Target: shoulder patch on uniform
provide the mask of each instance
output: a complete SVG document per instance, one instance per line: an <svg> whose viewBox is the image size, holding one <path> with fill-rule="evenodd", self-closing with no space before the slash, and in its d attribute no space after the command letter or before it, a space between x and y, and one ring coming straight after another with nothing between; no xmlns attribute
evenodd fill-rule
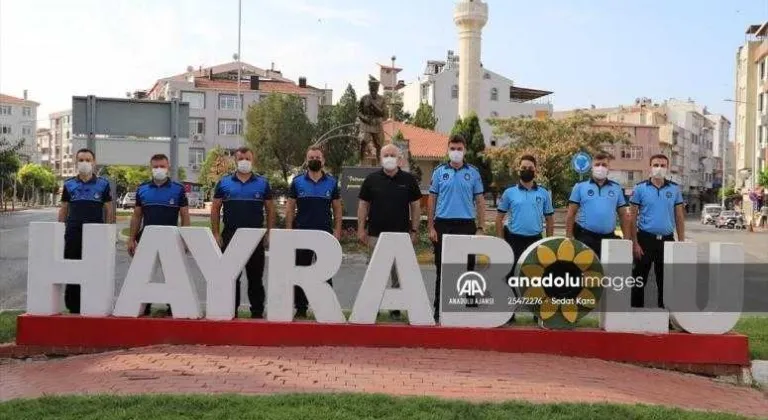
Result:
<svg viewBox="0 0 768 420"><path fill-rule="evenodd" d="M678 185L677 183L671 180L667 180L668 184L674 185Z"/></svg>

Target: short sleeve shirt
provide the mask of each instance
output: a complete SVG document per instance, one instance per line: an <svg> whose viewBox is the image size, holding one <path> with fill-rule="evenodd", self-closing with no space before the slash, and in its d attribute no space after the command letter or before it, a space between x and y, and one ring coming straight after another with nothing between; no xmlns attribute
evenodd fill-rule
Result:
<svg viewBox="0 0 768 420"><path fill-rule="evenodd" d="M675 207L684 204L681 190L677 184L669 180L665 180L661 187L656 187L649 179L636 185L630 199L630 203L639 207L639 213L637 223L638 230L646 232L654 235L670 235L674 233L675 227Z"/></svg>
<svg viewBox="0 0 768 420"><path fill-rule="evenodd" d="M332 201L340 199L340 193L337 178L325 173L316 181L311 179L307 171L294 177L289 188L289 197L296 200L297 211L294 229L322 230L329 232L333 231Z"/></svg>
<svg viewBox="0 0 768 420"><path fill-rule="evenodd" d="M383 169L367 175L361 187L358 198L370 204L367 223L368 235L377 236L382 232L410 232L410 203L419 200L422 196L418 182L412 174L399 169L393 176L387 175Z"/></svg>
<svg viewBox="0 0 768 420"><path fill-rule="evenodd" d="M579 206L576 222L583 228L592 232L605 235L613 233L616 227L617 217L617 209L628 206L624 196L623 189L620 184L607 179L601 186L593 179L577 183L573 188L569 200L570 202Z"/></svg>
<svg viewBox="0 0 768 420"><path fill-rule="evenodd" d="M543 230L543 221L544 217L554 214L554 209L552 203L550 192L545 188L534 183L530 190L521 184L507 188L502 195L497 211L501 213L508 213L506 224L507 229L513 234L525 236L533 236L541 234Z"/></svg>
<svg viewBox="0 0 768 420"><path fill-rule="evenodd" d="M472 220L476 218L475 196L484 193L481 175L475 166L466 163L459 168L455 168L449 164L442 164L433 171L429 192L437 195L435 214L435 219L467 219Z"/></svg>
<svg viewBox="0 0 768 420"><path fill-rule="evenodd" d="M66 223L66 230L69 232L81 231L83 224L90 223L104 223L104 204L112 201L110 186L109 181L105 178L94 175L88 180L84 181L78 177L73 177L66 180L63 185L61 200L63 202L67 202L69 207Z"/></svg>
<svg viewBox="0 0 768 420"><path fill-rule="evenodd" d="M159 185L152 181L146 182L140 185L136 192L136 206L142 208L143 222L143 226L157 225L172 226L177 226L180 208L188 206L188 202L185 189L183 184L172 181L170 179Z"/></svg>
<svg viewBox="0 0 768 420"><path fill-rule="evenodd" d="M264 209L265 201L272 199L272 193L268 180L264 177L253 173L246 181L241 181L235 173L221 178L214 191L214 198L223 200L223 230L233 232L239 228L262 228L264 224Z"/></svg>

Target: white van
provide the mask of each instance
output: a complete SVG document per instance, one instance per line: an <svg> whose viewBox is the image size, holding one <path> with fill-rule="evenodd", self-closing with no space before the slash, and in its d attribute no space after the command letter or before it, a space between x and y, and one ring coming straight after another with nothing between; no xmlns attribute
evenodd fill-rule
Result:
<svg viewBox="0 0 768 420"><path fill-rule="evenodd" d="M714 226L716 220L719 215L723 210L722 206L718 204L705 204L702 209L701 218L701 223L706 225L709 224L713 224Z"/></svg>

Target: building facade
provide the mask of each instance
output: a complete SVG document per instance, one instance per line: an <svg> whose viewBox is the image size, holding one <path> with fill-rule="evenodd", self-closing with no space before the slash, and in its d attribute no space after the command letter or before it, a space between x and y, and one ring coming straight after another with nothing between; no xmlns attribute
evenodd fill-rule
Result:
<svg viewBox="0 0 768 420"><path fill-rule="evenodd" d="M35 163L39 162L39 157L36 146L37 114L38 103L28 99L27 91L25 90L21 98L3 94L0 94L0 137L9 143L9 145L14 145L23 140L23 144L18 152L22 161L26 163Z"/></svg>
<svg viewBox="0 0 768 420"><path fill-rule="evenodd" d="M156 100L169 100L174 97L189 104L189 155L188 162L180 162L179 166L187 166L187 179L191 182L197 181L199 170L209 150L217 146L229 150L233 150L244 145L244 129L247 107L258 102L267 95L275 93L298 95L302 98L309 121L316 122L320 106L332 104L332 91L328 89L320 89L307 84L306 78L302 77L296 83L282 76L281 72L272 69L266 70L243 63L238 82L238 62L195 70L188 68L186 73L158 80L148 92L136 92L135 97Z"/></svg>
<svg viewBox="0 0 768 420"><path fill-rule="evenodd" d="M500 146L507 143L508 139L494 136L492 128L486 120L496 118L527 117L546 118L552 114L552 104L546 97L553 92L517 87L512 80L487 69L482 69L482 79L479 86L476 112L479 118L486 146ZM419 80L407 84L401 90L403 96L404 110L414 115L421 103L426 103L433 107L437 120L436 131L443 133L450 133L459 114L459 57L449 50L446 61L431 60L427 62L423 75Z"/></svg>
<svg viewBox="0 0 768 420"><path fill-rule="evenodd" d="M737 49L736 58L736 86L734 102L735 106L735 152L736 162L734 175L737 181L737 187L741 187L744 194L756 186L759 173L766 168L768 149L765 144L768 140L768 83L768 21L761 24L749 26L745 34L745 43Z"/></svg>
<svg viewBox="0 0 768 420"><path fill-rule="evenodd" d="M579 112L602 115L606 123L637 125L658 128L658 143L643 141L636 145L637 151L630 152L629 156L634 157L641 152L644 156L642 162L644 177L648 177L649 157L659 152L670 158L668 178L681 185L683 194L691 212L699 211L702 205L716 200L716 190L722 185L723 173L722 147L729 143L730 122L721 115L708 113L707 109L690 100L669 99L661 103L655 103L647 98L638 98L633 105L605 108L594 108L557 112L553 113L553 118L565 118ZM612 164L614 168L622 165L621 160L624 156L613 153L617 161Z"/></svg>
<svg viewBox="0 0 768 420"><path fill-rule="evenodd" d="M72 120L72 110L63 111L49 114L50 127L47 135L50 139L48 145L47 162L58 178L65 179L76 175L76 166L73 154L77 151L73 151ZM45 155L44 154L41 148L41 155Z"/></svg>

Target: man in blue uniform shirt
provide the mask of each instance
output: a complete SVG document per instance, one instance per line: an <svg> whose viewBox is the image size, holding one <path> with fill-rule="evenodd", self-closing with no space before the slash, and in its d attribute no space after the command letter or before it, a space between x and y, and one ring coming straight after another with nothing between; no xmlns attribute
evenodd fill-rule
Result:
<svg viewBox="0 0 768 420"><path fill-rule="evenodd" d="M654 266L658 292L658 308L664 308L663 297L663 268L664 242L674 240L675 229L679 241L685 241L684 210L684 204L681 191L677 184L666 179L667 170L669 161L665 155L660 154L650 157L651 178L636 185L630 200L632 207L632 225L636 227L636 232L633 238L633 251L635 258L633 277L642 279L642 287L633 287L631 297L632 307L644 307L644 288L647 284L651 265Z"/></svg>
<svg viewBox="0 0 768 420"><path fill-rule="evenodd" d="M323 171L324 159L322 149L316 146L310 146L306 154L307 172L295 176L291 183L286 208L286 229L293 229L322 230L332 234L336 239L340 241L342 225L342 208L337 179ZM297 311L296 318L307 318L308 303L305 293L300 287L294 286L294 300ZM310 266L313 262L315 255L311 250L298 249L296 257L296 266ZM332 278L327 281L332 285Z"/></svg>
<svg viewBox="0 0 768 420"><path fill-rule="evenodd" d="M545 188L537 184L534 180L536 172L536 159L530 155L525 155L520 158L518 171L519 181L517 185L507 188L502 195L500 202L497 208L496 227L497 236L505 240L513 249L515 260L512 271L524 251L532 244L542 238L542 234L546 223L546 236L552 236L554 228L553 216L554 212L550 192ZM502 226L506 215L506 226Z"/></svg>
<svg viewBox="0 0 768 420"><path fill-rule="evenodd" d="M109 181L94 174L96 164L95 155L90 149L79 149L75 156L77 167L78 175L65 181L63 185L61 200L61 206L58 213L58 221L66 224L65 233L65 244L64 259L82 259L82 226L87 223L114 223L111 204L112 199ZM65 306L72 313L80 313L80 285L69 285L65 285Z"/></svg>
<svg viewBox="0 0 768 420"><path fill-rule="evenodd" d="M263 318L265 292L263 284L263 274L265 263L265 243L274 224L275 212L271 188L266 178L253 172L254 155L251 149L242 146L235 153L237 172L223 176L215 189L210 218L213 235L224 251L239 228L264 228L264 221L266 212L266 234L249 259L245 266L248 283L247 290L252 318ZM240 304L240 278L236 281L235 314ZM223 229L220 229L221 211L223 206Z"/></svg>
<svg viewBox="0 0 768 420"><path fill-rule="evenodd" d="M485 203L483 195L484 191L481 176L477 168L465 162L466 140L460 135L454 135L449 138L448 151L450 162L438 166L433 172L429 191L428 218L429 237L434 247L434 262L436 266L436 278L434 304L434 319L439 322L439 312L441 281L441 267L442 239L444 234L461 235L474 235L484 233L485 219ZM468 270L474 270L475 257L471 255L468 259Z"/></svg>
<svg viewBox="0 0 768 420"><path fill-rule="evenodd" d="M609 156L604 153L599 153L594 156L592 167L592 177L588 180L577 183L573 188L569 200L569 205L566 220L566 237L574 238L588 246L600 257L602 240L607 239L617 239L618 236L614 234L618 213L621 217L621 227L624 238L630 239L630 217L627 211L628 206L621 185L607 178L609 170Z"/></svg>
<svg viewBox="0 0 768 420"><path fill-rule="evenodd" d="M168 226L177 226L179 222L179 216L181 216L181 226L190 226L188 203L184 186L179 183L171 181L169 177L169 158L163 154L155 154L150 159L150 164L152 180L145 182L139 186L136 192L136 202L130 225L130 233L127 248L129 255L133 256L143 231L144 227L153 225ZM149 315L151 311L151 304L146 304L143 315Z"/></svg>

